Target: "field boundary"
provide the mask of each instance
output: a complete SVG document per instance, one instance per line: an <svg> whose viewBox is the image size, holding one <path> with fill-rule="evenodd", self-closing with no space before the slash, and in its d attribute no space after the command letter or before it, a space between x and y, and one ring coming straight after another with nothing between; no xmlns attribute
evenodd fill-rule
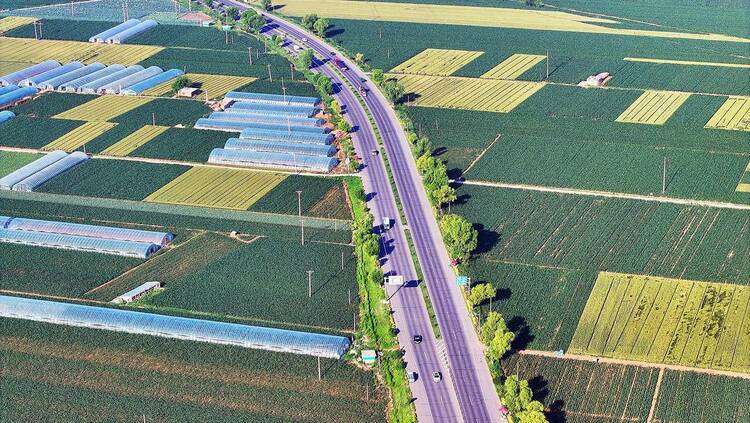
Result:
<svg viewBox="0 0 750 423"><path fill-rule="evenodd" d="M660 368L657 380L655 387L652 401L648 416L646 422L649 423L653 421L653 418L658 401L661 386L663 379L665 368Z"/></svg>

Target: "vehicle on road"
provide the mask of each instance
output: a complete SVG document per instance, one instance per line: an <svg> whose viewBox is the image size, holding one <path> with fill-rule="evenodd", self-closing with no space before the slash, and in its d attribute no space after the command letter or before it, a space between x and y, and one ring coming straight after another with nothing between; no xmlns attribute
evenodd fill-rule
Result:
<svg viewBox="0 0 750 423"><path fill-rule="evenodd" d="M371 155L373 156L377 156L379 153L377 149L373 149L372 151L371 149Z"/></svg>
<svg viewBox="0 0 750 423"><path fill-rule="evenodd" d="M382 220L382 225L383 231L386 231L390 229L391 227L391 218L388 216L384 216Z"/></svg>
<svg viewBox="0 0 750 423"><path fill-rule="evenodd" d="M423 339L422 335L414 335L413 338L413 342L416 344L420 344L423 340Z"/></svg>
<svg viewBox="0 0 750 423"><path fill-rule="evenodd" d="M348 71L348 68L344 62L334 53L332 55L332 60L335 66L344 71Z"/></svg>
<svg viewBox="0 0 750 423"><path fill-rule="evenodd" d="M442 379L442 377L441 372L433 372L432 376L433 378L433 382L437 383L441 381Z"/></svg>
<svg viewBox="0 0 750 423"><path fill-rule="evenodd" d="M306 43L308 42L308 39L305 37L304 36L301 40Z"/></svg>
<svg viewBox="0 0 750 423"><path fill-rule="evenodd" d="M409 383L413 383L416 382L417 378L417 373L415 372L408 372L407 375Z"/></svg>

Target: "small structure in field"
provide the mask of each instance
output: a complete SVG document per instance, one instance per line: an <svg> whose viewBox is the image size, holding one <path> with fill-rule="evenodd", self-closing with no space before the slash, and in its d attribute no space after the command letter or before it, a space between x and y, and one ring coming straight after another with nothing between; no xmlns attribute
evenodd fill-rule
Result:
<svg viewBox="0 0 750 423"><path fill-rule="evenodd" d="M177 93L177 97L190 98L192 98L199 94L202 91L198 88L192 87L185 87L180 89Z"/></svg>
<svg viewBox="0 0 750 423"><path fill-rule="evenodd" d="M605 85L613 76L608 72L601 72L601 73L594 75L589 76L586 80L579 82L578 86L583 88L596 87L601 87Z"/></svg>
<svg viewBox="0 0 750 423"><path fill-rule="evenodd" d="M370 366L374 365L377 360L377 352L374 350L362 350L361 353L361 357L364 364Z"/></svg>
<svg viewBox="0 0 750 423"><path fill-rule="evenodd" d="M160 288L162 283L153 281L151 282L147 282L117 297L110 302L120 304L126 303L130 303L142 297L146 294Z"/></svg>

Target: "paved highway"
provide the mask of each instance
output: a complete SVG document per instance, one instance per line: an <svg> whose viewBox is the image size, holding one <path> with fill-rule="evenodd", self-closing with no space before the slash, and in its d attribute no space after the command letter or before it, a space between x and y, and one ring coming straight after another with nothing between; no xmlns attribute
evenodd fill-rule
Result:
<svg viewBox="0 0 750 423"><path fill-rule="evenodd" d="M454 284L448 256L404 133L388 101L369 82L370 93L365 99L366 106L375 119L376 129L370 125L366 113L353 92L334 71L327 67L318 65L314 69L329 76L337 87L336 99L347 108L345 116L356 130L353 134L354 145L366 164L361 176L370 198L368 204L379 223L384 215L396 220L394 227L382 235L384 271L404 275L409 284L399 289L388 287L396 324L399 329L399 341L406 353L407 371L416 371L420 378L412 386L418 418L422 422L501 422L498 407L499 401L483 356L483 349L472 326L460 292ZM443 337L444 344L434 339L424 300L416 283L416 276L403 227L400 223L394 193L388 180L385 165L380 155L372 156L370 151L378 149L373 129L379 131L390 161L398 193L402 203ZM331 46L293 24L272 15L266 17L273 22L266 29L266 34L281 33L296 38L296 43L313 49L321 57L330 58ZM341 73L356 88L365 74L345 58L349 70ZM442 371L444 382L434 383L431 379L431 372ZM242 10L248 6L233 0L221 0L224 4L236 6ZM411 343L411 336L415 334L424 335L424 341L418 345Z"/></svg>

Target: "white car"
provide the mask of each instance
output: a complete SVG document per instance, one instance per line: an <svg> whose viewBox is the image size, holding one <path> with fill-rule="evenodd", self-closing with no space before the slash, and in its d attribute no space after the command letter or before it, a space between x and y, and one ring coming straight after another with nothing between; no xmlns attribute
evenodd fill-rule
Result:
<svg viewBox="0 0 750 423"><path fill-rule="evenodd" d="M308 42L308 39L303 37L302 40L304 42Z"/></svg>
<svg viewBox="0 0 750 423"><path fill-rule="evenodd" d="M440 372L433 372L432 377L433 377L433 381L436 383L440 382L442 380L442 376Z"/></svg>

